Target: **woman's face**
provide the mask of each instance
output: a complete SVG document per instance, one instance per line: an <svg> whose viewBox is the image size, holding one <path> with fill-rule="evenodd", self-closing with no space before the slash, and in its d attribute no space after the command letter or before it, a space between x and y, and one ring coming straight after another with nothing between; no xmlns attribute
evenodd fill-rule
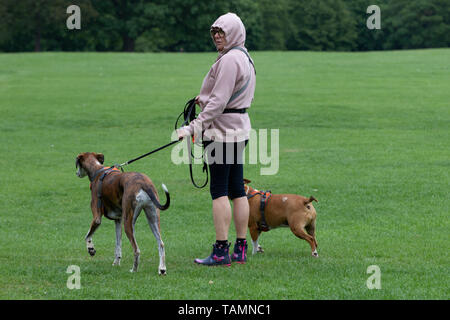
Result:
<svg viewBox="0 0 450 320"><path fill-rule="evenodd" d="M222 51L224 48L226 44L225 33L219 28L215 28L211 30L211 34L213 38L216 48L218 51Z"/></svg>

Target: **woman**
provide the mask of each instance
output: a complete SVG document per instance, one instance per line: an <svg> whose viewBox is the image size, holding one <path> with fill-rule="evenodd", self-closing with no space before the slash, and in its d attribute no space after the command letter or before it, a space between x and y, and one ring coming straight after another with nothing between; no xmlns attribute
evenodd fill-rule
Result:
<svg viewBox="0 0 450 320"><path fill-rule="evenodd" d="M213 218L216 234L216 242L213 246L213 252L206 259L195 259L196 263L206 265L230 265L232 261L245 264L247 257L247 243L246 238L249 214L249 209L243 182L243 173L242 154L248 140L251 127L249 117L246 111L250 106L253 99L255 88L255 71L253 63L245 47L246 30L241 20L236 14L228 13L219 17L210 28L211 35L218 52L218 58L204 79L199 95L195 100L202 110L196 119L177 131L179 139L192 136L197 140L203 135L205 150L208 156L210 175L210 190L212 201ZM233 203L233 215L237 238L231 258L229 252L228 234L232 213L229 198Z"/></svg>

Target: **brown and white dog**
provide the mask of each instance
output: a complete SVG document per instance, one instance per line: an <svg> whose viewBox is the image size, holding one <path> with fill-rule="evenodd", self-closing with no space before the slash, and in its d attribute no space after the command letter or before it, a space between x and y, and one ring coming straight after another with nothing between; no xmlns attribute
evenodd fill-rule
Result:
<svg viewBox="0 0 450 320"><path fill-rule="evenodd" d="M122 172L116 168L103 167L104 154L86 152L78 155L76 161L77 176L81 178L88 176L91 182L91 207L93 218L90 228L85 238L89 255L94 256L96 252L92 240L92 236L101 223L102 216L115 221L116 238L115 257L113 265L120 265L121 256L122 220L124 225L125 232L132 246L134 253L134 263L130 272L136 272L138 268L140 252L135 236L135 223L142 209L144 210L150 227L157 241L160 260L158 274L166 274L165 255L164 243L161 238L160 227L160 216L159 209L166 210L170 204L170 197L167 188L162 184L167 200L165 205L160 205L157 191L152 181L145 174L134 172Z"/></svg>
<svg viewBox="0 0 450 320"><path fill-rule="evenodd" d="M314 201L318 202L313 196L306 198L302 196L294 194L274 194L262 192L249 186L250 180L244 179L245 190L248 198L250 213L248 224L253 246L253 254L260 252L264 252L262 248L257 242L262 231L266 231L278 227L290 227L291 231L298 237L305 240L310 244L313 257L318 257L317 248L317 242L315 237L316 217L316 211L312 203ZM263 214L260 212L263 207Z"/></svg>

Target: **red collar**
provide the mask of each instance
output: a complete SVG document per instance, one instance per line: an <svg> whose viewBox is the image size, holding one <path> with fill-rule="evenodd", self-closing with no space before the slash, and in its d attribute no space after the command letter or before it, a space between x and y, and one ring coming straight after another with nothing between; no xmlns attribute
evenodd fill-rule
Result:
<svg viewBox="0 0 450 320"><path fill-rule="evenodd" d="M271 191L261 191L253 189L253 191L248 194L247 193L247 198L249 199L253 197L258 194L262 196L266 196L265 197L267 200L271 195Z"/></svg>

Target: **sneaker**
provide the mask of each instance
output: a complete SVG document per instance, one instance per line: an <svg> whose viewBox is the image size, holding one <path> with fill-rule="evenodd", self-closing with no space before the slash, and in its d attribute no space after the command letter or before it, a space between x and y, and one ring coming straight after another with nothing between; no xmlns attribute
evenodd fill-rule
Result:
<svg viewBox="0 0 450 320"><path fill-rule="evenodd" d="M216 244L213 245L213 250L212 254L208 257L204 259L195 259L194 261L195 263L210 266L217 266L222 265L227 266L231 266L231 264L229 252L229 248L230 244L229 243L225 246L220 246L220 247Z"/></svg>
<svg viewBox="0 0 450 320"><path fill-rule="evenodd" d="M234 250L233 255L232 253L231 259L234 263L235 262L242 264L245 264L247 259L247 249L248 247L246 239L245 241L244 239L243 243L237 244L239 243L235 243Z"/></svg>

